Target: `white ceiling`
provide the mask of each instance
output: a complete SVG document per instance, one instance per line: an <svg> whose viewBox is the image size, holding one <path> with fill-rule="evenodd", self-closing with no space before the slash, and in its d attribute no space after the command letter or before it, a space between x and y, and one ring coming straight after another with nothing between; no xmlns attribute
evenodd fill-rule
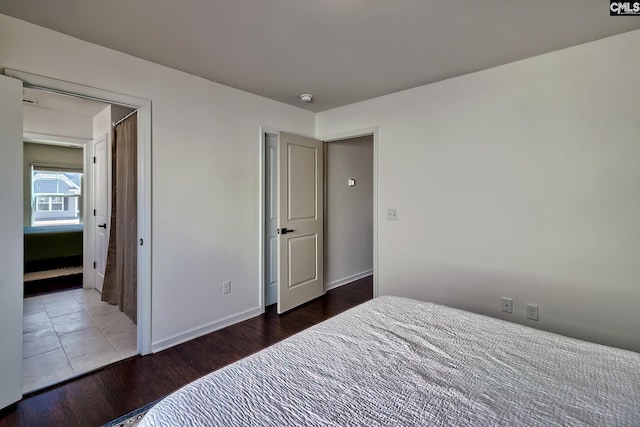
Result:
<svg viewBox="0 0 640 427"><path fill-rule="evenodd" d="M624 32L640 28L640 17L611 17L605 0L193 0L121 0L99 1L60 0L1 0L0 12L101 45L234 87L314 111L319 111L461 75ZM313 93L315 102L306 105L297 97L303 93Z"/></svg>

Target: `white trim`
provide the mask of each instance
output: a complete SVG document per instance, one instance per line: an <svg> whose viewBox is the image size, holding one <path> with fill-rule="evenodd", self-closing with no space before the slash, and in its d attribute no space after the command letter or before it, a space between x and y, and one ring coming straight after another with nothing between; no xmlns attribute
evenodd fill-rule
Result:
<svg viewBox="0 0 640 427"><path fill-rule="evenodd" d="M137 351L143 355L151 352L151 314L152 292L151 247L152 242L151 225L151 151L152 147L151 130L151 101L146 99L82 85L16 70L4 68L4 74L23 81L26 86L54 92L62 93L138 109L138 146L137 150L138 160L138 232L139 238L144 240L144 245L138 247L138 300Z"/></svg>
<svg viewBox="0 0 640 427"><path fill-rule="evenodd" d="M374 159L373 170L373 298L379 296L378 279L379 275L378 266L378 182L379 142L379 127L375 126L362 129L321 136L316 136L316 138L325 142L329 142L369 135L373 135L373 155Z"/></svg>
<svg viewBox="0 0 640 427"><path fill-rule="evenodd" d="M224 328L232 325L258 316L264 312L264 307L256 307L234 315L229 316L219 320L205 324L171 336L151 344L151 352L155 353L191 340L207 334Z"/></svg>
<svg viewBox="0 0 640 427"><path fill-rule="evenodd" d="M279 140L280 134L279 130L265 126L260 126L260 144L259 184L259 237L259 265L258 272L259 276L258 280L259 286L259 306L261 310L260 314L264 313L265 309L265 298L266 286L265 278L266 262L265 258L266 254L265 245L266 245L265 230L266 198L265 199L266 185L265 169L266 163L266 152L265 147L266 141L265 134L275 134Z"/></svg>
<svg viewBox="0 0 640 427"><path fill-rule="evenodd" d="M325 284L325 292L347 284L369 276L373 274L373 269L371 269L366 271L349 276L342 279L335 280L331 282Z"/></svg>
<svg viewBox="0 0 640 427"><path fill-rule="evenodd" d="M137 343L138 351L142 356L151 352L152 329L152 195L151 191L152 185L152 122L151 101L147 101L138 108L137 121L137 154L138 158L137 169L137 196L138 200L137 213L137 224L138 238L143 244L138 246L137 260L138 264L138 293L137 310L138 330Z"/></svg>
<svg viewBox="0 0 640 427"><path fill-rule="evenodd" d="M83 289L94 289L94 275L87 272L93 272L94 235L89 231L95 228L94 216L89 212L92 212L93 201L95 196L93 191L94 187L93 168L92 160L94 155L94 141L90 139L90 142L84 146L83 152L84 164L83 185L84 185L86 197L83 198L83 222L84 226L83 231ZM91 253L91 257L86 255Z"/></svg>
<svg viewBox="0 0 640 427"><path fill-rule="evenodd" d="M62 94L73 95L101 102L112 103L131 108L138 108L150 102L149 100L115 92L78 84L57 79L8 68L4 68L4 75L21 80L29 87Z"/></svg>

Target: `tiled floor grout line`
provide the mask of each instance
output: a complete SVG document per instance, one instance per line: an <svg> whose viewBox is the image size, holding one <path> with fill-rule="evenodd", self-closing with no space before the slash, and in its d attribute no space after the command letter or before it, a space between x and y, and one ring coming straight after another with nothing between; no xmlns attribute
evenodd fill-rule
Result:
<svg viewBox="0 0 640 427"><path fill-rule="evenodd" d="M108 335L103 329L95 320L93 316L87 311L86 310L86 305L89 305L80 301L72 294L82 309L91 319L94 325L98 328L105 338L110 344L115 351L121 356L119 357L125 358L125 357L122 353L116 346L109 337Z"/></svg>
<svg viewBox="0 0 640 427"><path fill-rule="evenodd" d="M120 350L118 350L107 334L105 332L100 326L96 324L96 325L105 338L111 345L120 356L122 357Z"/></svg>
<svg viewBox="0 0 640 427"><path fill-rule="evenodd" d="M61 334L56 331L56 333L60 341L63 350L67 359L67 361L71 369L74 373L74 375L79 375L83 372L78 372L73 366L69 357L67 347L66 349L63 343L62 344ZM79 300L77 299L73 293L70 294L73 298L78 304L81 307L82 311L86 313L83 306ZM97 327L92 317L87 313L87 314L91 320L92 323ZM55 326L54 329L55 331Z"/></svg>
<svg viewBox="0 0 640 427"><path fill-rule="evenodd" d="M85 307L82 303L78 302L82 308L89 316L97 327L103 334L104 336L107 340L112 346L115 350L122 358L128 357L124 355L122 351L116 346L110 337L98 323L96 323L94 317L88 312L86 312ZM136 327L137 329L137 324Z"/></svg>
<svg viewBox="0 0 640 427"><path fill-rule="evenodd" d="M61 334L57 331L51 320L52 318L48 311L46 311L46 305L43 303L45 310L55 332L58 339L60 343L60 347L64 353L67 360L69 367L75 376L80 374L74 369L68 354L68 349L64 345L61 338ZM71 292L70 294L73 299L82 307L76 297ZM96 323L91 319L94 324ZM57 315L53 317L58 317Z"/></svg>
<svg viewBox="0 0 640 427"><path fill-rule="evenodd" d="M28 361L34 357L39 357L43 360L34 363L59 363L63 361L51 362L55 360L49 357L47 362L41 357L50 353L52 358L54 353L64 356L66 363L66 368L56 367L51 369L61 369L69 371L72 375L64 374L58 378L51 378L38 384L38 380L29 382L31 389L25 389L25 392L31 392L54 383L75 377L99 368L100 366L92 366L85 361L76 362L86 355L81 355L75 358L76 364L72 363L69 353L70 348L64 345L63 337L94 328L99 331L104 343L108 343L109 347L98 351L102 354L112 354L104 360L110 360L105 362L102 366L131 356L132 348L126 349L128 344L121 341L118 347L112 339L122 333L126 333L129 329L118 330L112 331L113 337L109 336L104 328L109 325L108 321L100 325L96 319L100 316L108 316L117 311L105 311L104 313L94 311L93 314L87 308L90 306L99 306L94 302L101 302L98 300L93 300L93 297L86 293L82 297L74 291L65 291L69 297L63 297L61 293L49 299L37 298L29 301L38 301L39 305L34 302L38 311L28 313L24 312L24 317L41 313L45 314L50 326L24 333L25 335L31 332L50 330L54 333L59 346L55 348L41 353L35 354L23 359L24 361ZM81 319L86 316L86 320L80 320L78 325L81 329L64 332L64 327L61 333L56 327L60 325L60 321L56 324L53 319L60 317L69 315L74 313L82 313ZM73 306L69 312L64 310L64 303L62 306L55 306L56 303L68 302L73 301L80 309L78 312ZM31 371L30 378L35 376L37 371ZM52 318L51 311L55 314ZM84 324L89 324L89 326L84 327ZM133 344L135 348L135 337ZM62 354L58 352L62 349ZM22 371L24 376L26 371ZM85 368L81 367L84 363ZM73 341L68 342L70 345ZM30 300L25 299L25 302ZM122 316L125 316L122 312ZM77 346L77 344L72 345Z"/></svg>
<svg viewBox="0 0 640 427"><path fill-rule="evenodd" d="M61 341L60 336L56 331L56 336L57 336L59 341L60 341L62 351L63 351L67 360L67 365L68 363L69 367L74 374L74 375L78 375L77 374L75 371L75 370L71 364L67 351L62 343L62 339ZM55 332L55 327L54 330Z"/></svg>
<svg viewBox="0 0 640 427"><path fill-rule="evenodd" d="M54 352L60 349L61 348L58 348L51 350L41 353L24 358L23 357L23 361L39 356L46 355L46 354Z"/></svg>
<svg viewBox="0 0 640 427"><path fill-rule="evenodd" d="M125 357L120 349L118 349L109 336L103 329L101 326L96 323L92 316L88 313L87 313L92 319L98 328L103 334L107 340L121 357Z"/></svg>
<svg viewBox="0 0 640 427"><path fill-rule="evenodd" d="M95 320L91 314L87 312L82 304L80 304L82 308L87 314L98 329L102 333L105 338L111 345L114 350L122 357L123 357L121 353L109 338L109 337L105 332L100 326L100 325L95 322Z"/></svg>

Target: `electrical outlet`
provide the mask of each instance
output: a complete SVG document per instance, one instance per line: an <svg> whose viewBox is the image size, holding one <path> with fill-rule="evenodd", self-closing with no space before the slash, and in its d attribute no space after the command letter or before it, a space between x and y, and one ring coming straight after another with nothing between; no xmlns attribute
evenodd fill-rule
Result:
<svg viewBox="0 0 640 427"><path fill-rule="evenodd" d="M513 300L510 298L503 297L502 300L502 312L509 313L513 313Z"/></svg>
<svg viewBox="0 0 640 427"><path fill-rule="evenodd" d="M227 294L231 293L231 281L224 281L223 284L223 294Z"/></svg>
<svg viewBox="0 0 640 427"><path fill-rule="evenodd" d="M538 321L539 319L539 306L535 304L527 304L527 318L533 320Z"/></svg>
<svg viewBox="0 0 640 427"><path fill-rule="evenodd" d="M387 211L387 220L398 220L398 214L397 209L393 208L388 208Z"/></svg>

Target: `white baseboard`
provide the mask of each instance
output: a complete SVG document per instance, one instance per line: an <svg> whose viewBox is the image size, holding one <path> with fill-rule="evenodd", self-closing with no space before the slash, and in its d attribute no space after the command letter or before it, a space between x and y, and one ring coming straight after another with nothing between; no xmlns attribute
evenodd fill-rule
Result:
<svg viewBox="0 0 640 427"><path fill-rule="evenodd" d="M206 324L157 341L151 344L151 353L155 353L196 338L209 333L257 316L264 312L259 308L255 308L212 322Z"/></svg>
<svg viewBox="0 0 640 427"><path fill-rule="evenodd" d="M258 307L200 326L151 343L151 353L155 353L196 338L209 333L257 316L263 313L265 310ZM325 291L327 291L366 277L374 273L372 269L337 280L330 282L325 285Z"/></svg>
<svg viewBox="0 0 640 427"><path fill-rule="evenodd" d="M344 285L360 279L364 278L373 274L373 269L371 269L366 271L349 276L341 279L335 280L331 282L325 284L325 291L327 291Z"/></svg>

